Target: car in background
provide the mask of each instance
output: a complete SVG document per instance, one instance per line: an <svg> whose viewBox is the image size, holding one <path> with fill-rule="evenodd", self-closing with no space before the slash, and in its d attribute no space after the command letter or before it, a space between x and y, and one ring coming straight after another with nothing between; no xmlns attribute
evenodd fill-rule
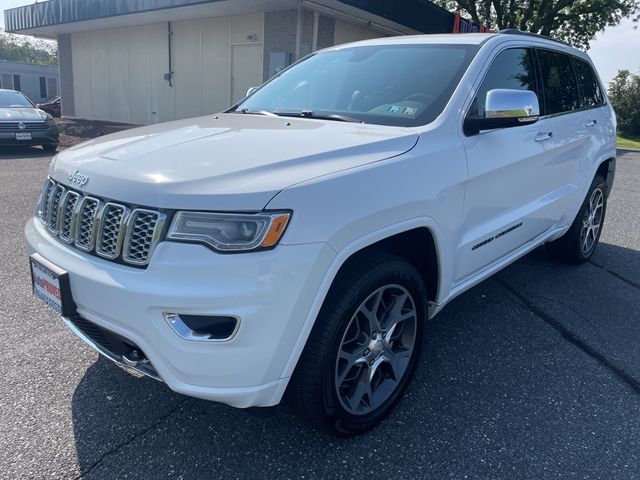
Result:
<svg viewBox="0 0 640 480"><path fill-rule="evenodd" d="M56 118L59 118L61 115L61 96L56 96L42 103L36 105L38 109L42 110Z"/></svg>
<svg viewBox="0 0 640 480"><path fill-rule="evenodd" d="M59 129L51 114L39 109L22 93L14 90L0 89L0 147L7 146L32 146L41 145L45 151L56 151L59 141Z"/></svg>

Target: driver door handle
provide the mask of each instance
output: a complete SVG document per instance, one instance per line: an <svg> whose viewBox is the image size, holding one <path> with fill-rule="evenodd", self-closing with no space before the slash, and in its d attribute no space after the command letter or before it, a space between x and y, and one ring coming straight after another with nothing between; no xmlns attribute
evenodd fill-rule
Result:
<svg viewBox="0 0 640 480"><path fill-rule="evenodd" d="M597 120L594 119L589 121L584 124L584 127L592 127L596 125L597 125Z"/></svg>
<svg viewBox="0 0 640 480"><path fill-rule="evenodd" d="M553 132L542 132L537 134L534 140L537 142L542 142L551 139L553 136Z"/></svg>

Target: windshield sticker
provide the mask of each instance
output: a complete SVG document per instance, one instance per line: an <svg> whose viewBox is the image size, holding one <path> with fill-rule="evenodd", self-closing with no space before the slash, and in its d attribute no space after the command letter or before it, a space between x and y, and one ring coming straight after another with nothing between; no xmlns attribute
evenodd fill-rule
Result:
<svg viewBox="0 0 640 480"><path fill-rule="evenodd" d="M412 107L405 107L396 105L392 105L387 108L388 112L392 114L402 115L409 116L415 116L418 111L418 108Z"/></svg>

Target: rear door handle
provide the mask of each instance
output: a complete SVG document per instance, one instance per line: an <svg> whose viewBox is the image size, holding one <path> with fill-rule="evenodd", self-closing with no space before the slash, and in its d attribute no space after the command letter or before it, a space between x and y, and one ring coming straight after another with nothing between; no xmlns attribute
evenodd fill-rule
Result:
<svg viewBox="0 0 640 480"><path fill-rule="evenodd" d="M584 127L592 127L596 125L597 125L597 120L594 119L589 121L584 124Z"/></svg>
<svg viewBox="0 0 640 480"><path fill-rule="evenodd" d="M542 132L537 134L534 140L537 142L542 142L550 139L553 137L553 133L551 132Z"/></svg>

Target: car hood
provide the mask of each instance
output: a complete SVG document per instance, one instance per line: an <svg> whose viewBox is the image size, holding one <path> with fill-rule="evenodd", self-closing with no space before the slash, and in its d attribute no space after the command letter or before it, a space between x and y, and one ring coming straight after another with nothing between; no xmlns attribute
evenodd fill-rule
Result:
<svg viewBox="0 0 640 480"><path fill-rule="evenodd" d="M35 108L15 108L0 108L0 122L33 121L42 121L46 120L47 113Z"/></svg>
<svg viewBox="0 0 640 480"><path fill-rule="evenodd" d="M303 181L399 155L413 148L418 138L416 131L406 128L306 119L237 114L220 114L133 129L102 137L63 151L52 162L50 174L53 178L68 185L74 173L87 176L89 180L80 188L95 195L143 206L176 209L239 210L262 210L272 197L286 187Z"/></svg>

